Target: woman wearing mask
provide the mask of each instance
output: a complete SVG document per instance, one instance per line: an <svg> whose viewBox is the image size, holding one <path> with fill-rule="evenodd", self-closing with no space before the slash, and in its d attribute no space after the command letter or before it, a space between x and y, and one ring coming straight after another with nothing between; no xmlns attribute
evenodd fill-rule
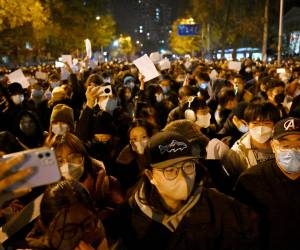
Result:
<svg viewBox="0 0 300 250"><path fill-rule="evenodd" d="M198 126L200 127L201 132L210 138L215 138L216 126L213 119L213 118L210 113L210 110L205 101L201 98L192 96L193 97L189 97L188 101L184 104L183 109L184 111L185 119L189 120L193 122Z"/></svg>
<svg viewBox="0 0 300 250"><path fill-rule="evenodd" d="M149 157L149 163L139 184L129 201L131 212L130 223L132 227L128 232L128 237L127 241L129 249L256 249L258 242L257 219L255 213L240 203L214 190L205 187L205 173L202 167L197 162L198 158L192 154L192 148L188 141L180 134L172 132L159 132L150 139L146 150Z"/></svg>
<svg viewBox="0 0 300 250"><path fill-rule="evenodd" d="M280 120L280 115L278 110L271 103L265 102L257 101L251 104L245 109L244 114L244 118L248 125L249 131L245 134L232 146L232 150L236 152L236 157L240 157L239 158L243 164L243 169L249 168L267 160L274 159L274 155L271 148L270 141L272 137L272 131L275 123ZM233 163L238 161L232 160Z"/></svg>
<svg viewBox="0 0 300 250"><path fill-rule="evenodd" d="M26 239L31 249L59 249L64 250L85 249L94 250L92 249L104 250L108 249L108 245L103 225L98 217L92 200L89 194L85 188L77 182L73 180L64 180L48 187L44 194L40 208L40 230L42 234L38 236L37 230L32 231L27 237Z"/></svg>
<svg viewBox="0 0 300 250"><path fill-rule="evenodd" d="M53 108L50 119L50 124L48 136L46 139L46 143L50 142L55 135L64 135L68 132L74 133L74 118L73 109L68 106L64 104L58 104Z"/></svg>
<svg viewBox="0 0 300 250"><path fill-rule="evenodd" d="M129 143L120 153L116 160L118 171L118 176L121 183L125 189L129 189L131 187L136 184L139 179L141 174L144 170L146 158L144 152L145 154L145 148L149 139L152 134L152 128L148 123L143 120L135 120L132 124L128 131L128 137Z"/></svg>

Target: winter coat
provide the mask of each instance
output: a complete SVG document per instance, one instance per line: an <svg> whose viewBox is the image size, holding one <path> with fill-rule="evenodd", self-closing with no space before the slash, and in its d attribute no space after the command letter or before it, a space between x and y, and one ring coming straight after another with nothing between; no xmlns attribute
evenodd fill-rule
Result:
<svg viewBox="0 0 300 250"><path fill-rule="evenodd" d="M270 160L253 167L245 171L240 177L235 188L235 193L236 197L246 204L256 209L263 219L262 224L264 244L264 249L277 250L295 250L299 248L300 229L299 231L300 219L299 213L300 209L300 198L299 194L300 186L300 178L292 180L285 176L278 166L275 160Z"/></svg>

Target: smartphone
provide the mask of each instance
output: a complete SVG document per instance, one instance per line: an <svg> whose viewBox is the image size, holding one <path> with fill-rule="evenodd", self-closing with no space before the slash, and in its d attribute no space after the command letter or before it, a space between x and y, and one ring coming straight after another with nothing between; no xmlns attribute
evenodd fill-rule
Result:
<svg viewBox="0 0 300 250"><path fill-rule="evenodd" d="M112 90L111 85L106 85L108 86L101 86L99 89L99 96L111 96L112 94Z"/></svg>
<svg viewBox="0 0 300 250"><path fill-rule="evenodd" d="M54 149L44 147L27 150L5 155L1 159L6 159L23 154L25 158L22 163L16 166L13 171L16 172L19 170L24 169L30 167L34 167L34 173L24 181L10 187L10 189L21 188L28 188L28 187L32 188L36 187L50 184L59 181L61 178L61 174L58 163L56 157Z"/></svg>

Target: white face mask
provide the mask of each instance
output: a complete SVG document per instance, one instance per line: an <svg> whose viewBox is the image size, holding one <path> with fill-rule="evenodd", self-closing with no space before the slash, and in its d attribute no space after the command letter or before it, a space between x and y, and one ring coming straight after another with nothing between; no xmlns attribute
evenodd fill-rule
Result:
<svg viewBox="0 0 300 250"><path fill-rule="evenodd" d="M52 132L57 135L62 135L66 134L69 130L69 125L67 124L52 124Z"/></svg>
<svg viewBox="0 0 300 250"><path fill-rule="evenodd" d="M161 102L163 99L163 94L162 93L160 94L155 94L156 100L157 102Z"/></svg>
<svg viewBox="0 0 300 250"><path fill-rule="evenodd" d="M60 168L60 169L62 176L69 180L72 179L76 180L78 181L82 175L84 171L84 169L83 164L68 163L64 163Z"/></svg>
<svg viewBox="0 0 300 250"><path fill-rule="evenodd" d="M154 185L162 196L164 198L173 199L171 200L178 201L186 201L188 198L194 186L196 174L190 175L185 175L182 173L182 169L181 168L180 172L177 177L173 180L167 180L164 176L163 172L161 171L157 171L153 172L153 178L150 182Z"/></svg>
<svg viewBox="0 0 300 250"><path fill-rule="evenodd" d="M265 126L256 126L258 127L251 128L249 131L250 134L253 139L261 144L266 142L271 138L272 134L272 128Z"/></svg>
<svg viewBox="0 0 300 250"><path fill-rule="evenodd" d="M196 119L195 123L202 128L208 128L210 125L211 114L209 113L205 114L207 115L197 115L197 121Z"/></svg>
<svg viewBox="0 0 300 250"><path fill-rule="evenodd" d="M238 129L241 133L245 133L249 131L248 125L247 127L245 124L242 124Z"/></svg>
<svg viewBox="0 0 300 250"><path fill-rule="evenodd" d="M21 104L24 100L24 95L18 94L16 95L12 95L11 98L15 105L17 105Z"/></svg>
<svg viewBox="0 0 300 250"><path fill-rule="evenodd" d="M131 143L132 149L135 152L142 155L142 153L143 155L148 142L148 139L144 139L141 141L133 142Z"/></svg>

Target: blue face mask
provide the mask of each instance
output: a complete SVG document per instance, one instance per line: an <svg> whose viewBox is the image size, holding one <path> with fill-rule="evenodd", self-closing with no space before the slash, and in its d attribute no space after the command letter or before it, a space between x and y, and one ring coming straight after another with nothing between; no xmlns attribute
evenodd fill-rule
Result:
<svg viewBox="0 0 300 250"><path fill-rule="evenodd" d="M168 86L161 86L163 93L166 94L170 91L170 87Z"/></svg>
<svg viewBox="0 0 300 250"><path fill-rule="evenodd" d="M199 89L204 89L205 91L208 87L208 83L206 82L202 82L204 83L198 84Z"/></svg>
<svg viewBox="0 0 300 250"><path fill-rule="evenodd" d="M287 173L300 173L300 151L293 149L290 150L284 150L286 151L278 150L276 151L277 157L280 164L284 169Z"/></svg>

